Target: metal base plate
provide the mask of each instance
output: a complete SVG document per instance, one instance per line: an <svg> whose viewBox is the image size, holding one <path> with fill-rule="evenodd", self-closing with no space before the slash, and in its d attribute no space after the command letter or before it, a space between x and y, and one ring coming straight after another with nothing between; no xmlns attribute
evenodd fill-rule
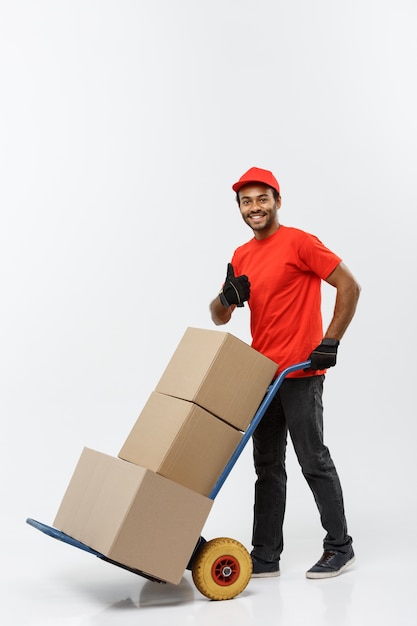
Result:
<svg viewBox="0 0 417 626"><path fill-rule="evenodd" d="M151 576L141 571L110 559L101 553L61 531L31 518L27 518L26 522L33 527L47 535L92 554L104 561L141 576L153 582L164 583L166 582Z"/></svg>

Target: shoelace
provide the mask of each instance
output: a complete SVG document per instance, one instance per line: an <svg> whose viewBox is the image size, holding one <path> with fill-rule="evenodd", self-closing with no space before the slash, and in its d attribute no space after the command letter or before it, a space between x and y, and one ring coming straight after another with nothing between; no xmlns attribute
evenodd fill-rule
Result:
<svg viewBox="0 0 417 626"><path fill-rule="evenodd" d="M325 551L323 554L322 558L320 560L321 563L326 564L330 561L330 560L336 553L333 551Z"/></svg>

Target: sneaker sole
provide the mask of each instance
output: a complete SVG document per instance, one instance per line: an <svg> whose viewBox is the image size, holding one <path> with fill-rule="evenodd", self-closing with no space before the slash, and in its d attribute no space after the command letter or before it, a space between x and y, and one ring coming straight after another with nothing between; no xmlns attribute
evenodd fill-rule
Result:
<svg viewBox="0 0 417 626"><path fill-rule="evenodd" d="M279 577L280 575L280 571L274 571L272 572L252 573L251 578L262 578Z"/></svg>
<svg viewBox="0 0 417 626"><path fill-rule="evenodd" d="M355 557L351 558L346 564L336 571L326 572L314 572L306 571L306 577L310 579L322 579L335 577L339 575L351 565L355 562Z"/></svg>

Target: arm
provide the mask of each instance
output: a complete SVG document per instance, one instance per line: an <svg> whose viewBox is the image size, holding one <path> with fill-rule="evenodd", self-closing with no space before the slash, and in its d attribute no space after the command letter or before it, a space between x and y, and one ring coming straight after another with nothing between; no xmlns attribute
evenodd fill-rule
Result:
<svg viewBox="0 0 417 626"><path fill-rule="evenodd" d="M333 316L321 344L314 349L309 358L312 370L323 370L336 365L338 345L353 318L360 293L361 288L347 267L341 262L331 274L327 277L326 282L337 289L335 306Z"/></svg>
<svg viewBox="0 0 417 626"><path fill-rule="evenodd" d="M221 303L219 295L210 303L210 307L211 318L215 325L223 325L229 322L231 318L233 312L237 305L232 305L227 308Z"/></svg>
<svg viewBox="0 0 417 626"><path fill-rule="evenodd" d="M329 338L336 339L340 341L348 327L354 315L361 290L360 286L347 267L341 262L331 274L327 277L326 282L336 288L337 292L333 317L325 334L325 338Z"/></svg>

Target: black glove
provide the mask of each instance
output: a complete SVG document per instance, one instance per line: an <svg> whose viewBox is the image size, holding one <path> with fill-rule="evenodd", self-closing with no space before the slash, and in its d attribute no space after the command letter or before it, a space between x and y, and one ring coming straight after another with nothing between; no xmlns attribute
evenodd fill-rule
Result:
<svg viewBox="0 0 417 626"><path fill-rule="evenodd" d="M244 307L244 302L249 299L250 291L250 285L247 275L242 275L235 278L233 266L229 262L227 269L227 273L223 288L219 295L221 303L227 308L231 305L234 304L240 307Z"/></svg>
<svg viewBox="0 0 417 626"><path fill-rule="evenodd" d="M336 366L337 352L339 341L335 339L325 339L322 340L321 344L314 349L309 358L311 361L310 369L315 370L321 370Z"/></svg>

